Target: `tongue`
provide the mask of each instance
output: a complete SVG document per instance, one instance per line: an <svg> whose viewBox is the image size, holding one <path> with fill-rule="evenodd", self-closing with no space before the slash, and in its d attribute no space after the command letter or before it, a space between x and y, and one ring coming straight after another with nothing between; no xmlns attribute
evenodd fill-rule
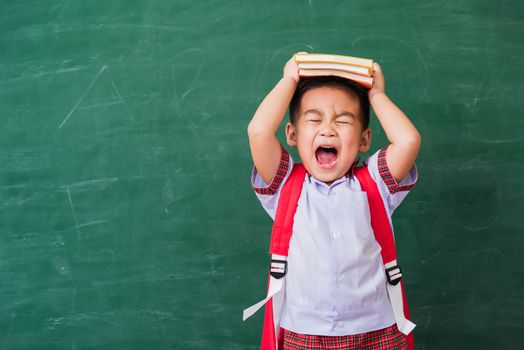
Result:
<svg viewBox="0 0 524 350"><path fill-rule="evenodd" d="M336 160L337 157L335 152L329 152L321 148L316 152L316 155L317 159L320 164L329 164Z"/></svg>

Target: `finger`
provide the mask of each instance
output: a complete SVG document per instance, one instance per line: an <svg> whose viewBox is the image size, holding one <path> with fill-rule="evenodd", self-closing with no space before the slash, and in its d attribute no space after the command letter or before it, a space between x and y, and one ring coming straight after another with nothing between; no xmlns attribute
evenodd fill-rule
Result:
<svg viewBox="0 0 524 350"><path fill-rule="evenodd" d="M299 52L297 52L293 55L293 59L296 63L296 55L299 54L307 54L307 52L303 51Z"/></svg>

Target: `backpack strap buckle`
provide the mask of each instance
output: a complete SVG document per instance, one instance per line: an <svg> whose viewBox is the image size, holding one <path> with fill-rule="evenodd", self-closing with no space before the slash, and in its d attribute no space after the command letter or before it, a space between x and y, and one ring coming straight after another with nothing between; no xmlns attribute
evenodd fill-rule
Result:
<svg viewBox="0 0 524 350"><path fill-rule="evenodd" d="M277 279L281 279L282 278L286 275L287 271L287 261L284 259L273 259L272 257L271 261L270 270L271 277L272 276Z"/></svg>
<svg viewBox="0 0 524 350"><path fill-rule="evenodd" d="M385 263L385 268L387 279L389 284L394 285L396 285L401 281L402 277L402 273L399 265L398 265L396 260L394 260L386 264Z"/></svg>

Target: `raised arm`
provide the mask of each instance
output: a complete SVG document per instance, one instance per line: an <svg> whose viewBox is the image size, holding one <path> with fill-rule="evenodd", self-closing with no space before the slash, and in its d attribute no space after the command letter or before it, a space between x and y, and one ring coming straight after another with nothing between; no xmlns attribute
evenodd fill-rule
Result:
<svg viewBox="0 0 524 350"><path fill-rule="evenodd" d="M278 169L281 155L280 143L275 135L286 113L287 109L295 91L299 79L298 72L298 67L292 57L286 64L284 69L283 76L277 84L261 103L248 126L248 134L251 152L254 164L257 170L266 183L269 184L276 173Z"/></svg>
<svg viewBox="0 0 524 350"><path fill-rule="evenodd" d="M400 181L406 176L416 160L421 143L421 137L417 130L406 115L389 99L385 92L385 80L381 68L376 62L374 65L374 80L373 85L368 94L371 105L390 143L386 156L386 160L390 171L395 180Z"/></svg>

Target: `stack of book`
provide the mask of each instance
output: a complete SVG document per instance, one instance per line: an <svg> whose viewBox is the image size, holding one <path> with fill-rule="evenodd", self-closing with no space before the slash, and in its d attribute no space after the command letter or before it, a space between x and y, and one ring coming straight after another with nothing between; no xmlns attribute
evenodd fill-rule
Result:
<svg viewBox="0 0 524 350"><path fill-rule="evenodd" d="M373 60L348 56L338 55L322 54L297 53L295 56L295 61L298 65L299 71L299 76L303 77L322 76L337 76L351 80L367 88L371 88L373 81Z"/></svg>

